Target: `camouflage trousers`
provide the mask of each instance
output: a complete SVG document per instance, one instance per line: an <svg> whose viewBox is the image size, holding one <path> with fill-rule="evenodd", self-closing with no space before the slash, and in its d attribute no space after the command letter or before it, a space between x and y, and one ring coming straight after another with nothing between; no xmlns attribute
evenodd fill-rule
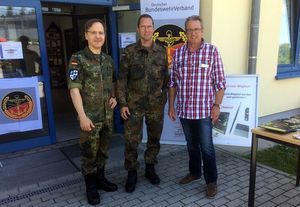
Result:
<svg viewBox="0 0 300 207"><path fill-rule="evenodd" d="M79 144L80 142L81 160L81 166L82 174L84 175L91 174L96 172L97 168L103 168L105 164L105 162L108 157L108 150L112 135L112 128L101 122L98 123L94 123L95 127L92 131L88 132L82 131L81 129Z"/></svg>
<svg viewBox="0 0 300 207"><path fill-rule="evenodd" d="M139 167L139 163L137 159L138 157L138 146L142 138L143 120L144 116L147 129L147 146L146 150L144 154L145 164L157 164L157 156L159 152L160 148L160 139L163 127L164 106L155 106L155 107L147 109L147 111L130 109L131 113L128 120L124 122L125 132L125 160L124 165L126 170L134 170Z"/></svg>

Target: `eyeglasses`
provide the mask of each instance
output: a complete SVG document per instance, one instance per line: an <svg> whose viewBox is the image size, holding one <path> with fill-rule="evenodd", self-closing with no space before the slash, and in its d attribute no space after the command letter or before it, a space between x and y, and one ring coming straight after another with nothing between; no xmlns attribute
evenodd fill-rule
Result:
<svg viewBox="0 0 300 207"><path fill-rule="evenodd" d="M144 25L139 27L139 28L143 30L147 30L145 29L149 30L153 28L152 24L150 27L150 25L146 26Z"/></svg>
<svg viewBox="0 0 300 207"><path fill-rule="evenodd" d="M191 34L192 32L199 33L202 31L202 28L196 28L194 29L186 29L186 33L187 33Z"/></svg>
<svg viewBox="0 0 300 207"><path fill-rule="evenodd" d="M99 36L106 34L104 32L100 31L86 31L89 32L91 35L96 36L98 34L99 35L101 35Z"/></svg>

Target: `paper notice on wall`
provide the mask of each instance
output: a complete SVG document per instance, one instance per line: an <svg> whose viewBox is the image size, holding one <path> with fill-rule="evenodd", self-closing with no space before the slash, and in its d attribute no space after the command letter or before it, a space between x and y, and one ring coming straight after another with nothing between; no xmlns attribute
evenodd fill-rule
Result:
<svg viewBox="0 0 300 207"><path fill-rule="evenodd" d="M134 32L130 32L132 33L119 33L119 48L124 48L129 45L136 42L136 33Z"/></svg>

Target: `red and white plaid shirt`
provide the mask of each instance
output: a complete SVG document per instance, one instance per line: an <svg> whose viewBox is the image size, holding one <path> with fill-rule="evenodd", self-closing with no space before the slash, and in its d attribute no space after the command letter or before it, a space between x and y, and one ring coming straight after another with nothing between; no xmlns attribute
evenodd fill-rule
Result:
<svg viewBox="0 0 300 207"><path fill-rule="evenodd" d="M170 78L169 87L176 88L177 96L177 106L176 108L178 117L188 119L202 119L211 116L211 110L214 100L215 92L221 89L226 89L225 83L226 84L223 65L221 57L216 47L210 44L203 42L198 50L192 53L188 48L186 44L176 50L173 59L172 66L170 72Z"/></svg>

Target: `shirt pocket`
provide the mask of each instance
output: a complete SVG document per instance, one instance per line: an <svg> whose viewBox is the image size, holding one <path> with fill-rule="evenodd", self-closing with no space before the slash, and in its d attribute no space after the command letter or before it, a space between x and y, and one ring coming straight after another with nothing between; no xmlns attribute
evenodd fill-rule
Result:
<svg viewBox="0 0 300 207"><path fill-rule="evenodd" d="M209 70L211 67L211 60L209 59L205 59L202 61L198 63L200 64L197 66L203 70Z"/></svg>
<svg viewBox="0 0 300 207"><path fill-rule="evenodd" d="M139 64L133 64L131 68L130 67L129 75L130 79L135 80L143 79L145 76L145 67L144 69L143 65Z"/></svg>
<svg viewBox="0 0 300 207"><path fill-rule="evenodd" d="M91 66L93 67L88 67L85 72L85 77L88 78L94 79L101 78L101 73L100 66Z"/></svg>
<svg viewBox="0 0 300 207"><path fill-rule="evenodd" d="M161 60L157 59L153 61L152 68L155 78L159 80L163 80L164 76L165 72L166 73L165 69L166 71L166 63L165 63Z"/></svg>
<svg viewBox="0 0 300 207"><path fill-rule="evenodd" d="M198 67L200 70L200 75L203 77L210 76L212 67L211 68L211 64L212 64L210 59L204 59L203 61L199 62L199 66Z"/></svg>

